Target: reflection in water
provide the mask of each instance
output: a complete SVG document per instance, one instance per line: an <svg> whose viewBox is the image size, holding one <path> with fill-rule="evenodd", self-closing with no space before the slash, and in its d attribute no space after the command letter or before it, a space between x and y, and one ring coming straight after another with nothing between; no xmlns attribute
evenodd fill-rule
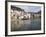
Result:
<svg viewBox="0 0 46 37"><path fill-rule="evenodd" d="M16 19L11 21L11 31L21 31L32 30L40 30L41 28L41 19L39 18L35 18L37 19L27 20L20 20Z"/></svg>

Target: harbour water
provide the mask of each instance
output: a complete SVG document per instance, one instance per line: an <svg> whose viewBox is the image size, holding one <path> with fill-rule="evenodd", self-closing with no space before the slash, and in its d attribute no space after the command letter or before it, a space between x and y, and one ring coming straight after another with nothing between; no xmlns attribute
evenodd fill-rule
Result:
<svg viewBox="0 0 46 37"><path fill-rule="evenodd" d="M11 31L26 31L37 30L41 30L41 18L35 18L35 19L23 20L19 20L11 21Z"/></svg>

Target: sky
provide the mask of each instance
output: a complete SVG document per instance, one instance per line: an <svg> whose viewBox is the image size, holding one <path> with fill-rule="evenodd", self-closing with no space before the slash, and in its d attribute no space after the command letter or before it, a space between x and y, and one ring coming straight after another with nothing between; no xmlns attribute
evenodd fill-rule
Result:
<svg viewBox="0 0 46 37"><path fill-rule="evenodd" d="M41 10L41 6L28 6L24 5L26 6L22 5L16 5L16 7L18 7L22 9L24 9L25 12L37 12Z"/></svg>

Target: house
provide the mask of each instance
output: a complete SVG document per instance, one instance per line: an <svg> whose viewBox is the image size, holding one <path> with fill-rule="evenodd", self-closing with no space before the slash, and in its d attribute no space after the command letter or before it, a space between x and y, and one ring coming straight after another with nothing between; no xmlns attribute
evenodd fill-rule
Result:
<svg viewBox="0 0 46 37"><path fill-rule="evenodd" d="M40 17L41 15L41 11L40 11L36 13L30 12L26 12L22 9L18 7L14 6L11 6L11 16L14 16L16 20L17 19L30 19L34 17Z"/></svg>
<svg viewBox="0 0 46 37"><path fill-rule="evenodd" d="M34 17L38 17L37 18L41 17L41 11L40 11L36 13L34 13Z"/></svg>
<svg viewBox="0 0 46 37"><path fill-rule="evenodd" d="M12 15L11 13L11 15L16 17L16 19L19 19L20 16L24 15L24 10L20 8L15 6L11 6Z"/></svg>

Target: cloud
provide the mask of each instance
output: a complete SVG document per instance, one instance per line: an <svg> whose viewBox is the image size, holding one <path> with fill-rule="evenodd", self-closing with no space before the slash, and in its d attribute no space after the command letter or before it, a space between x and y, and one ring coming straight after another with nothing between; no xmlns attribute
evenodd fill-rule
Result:
<svg viewBox="0 0 46 37"><path fill-rule="evenodd" d="M41 10L41 7L39 6L32 6L20 5L15 5L15 6L25 10L27 12L37 12Z"/></svg>

